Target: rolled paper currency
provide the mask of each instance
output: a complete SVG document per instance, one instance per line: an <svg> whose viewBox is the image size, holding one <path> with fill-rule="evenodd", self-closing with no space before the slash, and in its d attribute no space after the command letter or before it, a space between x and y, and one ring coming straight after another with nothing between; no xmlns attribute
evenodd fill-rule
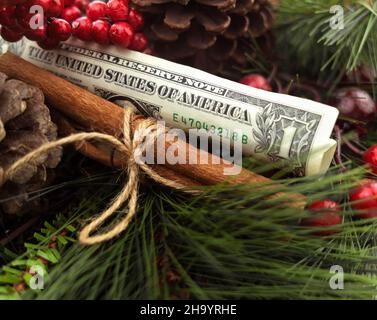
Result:
<svg viewBox="0 0 377 320"><path fill-rule="evenodd" d="M256 89L218 77L196 69L140 53L111 46L106 47L74 40L62 43L58 51L45 51L32 42L25 40L15 46L13 51L29 62L48 70L105 98L120 105L125 101L131 101L142 114L164 120L168 126L185 129L202 129L216 136L225 137L242 146L242 151L245 156L253 156L265 162L281 162L289 165L297 176L323 174L329 169L337 144L330 137L338 115L338 109L310 100Z"/></svg>

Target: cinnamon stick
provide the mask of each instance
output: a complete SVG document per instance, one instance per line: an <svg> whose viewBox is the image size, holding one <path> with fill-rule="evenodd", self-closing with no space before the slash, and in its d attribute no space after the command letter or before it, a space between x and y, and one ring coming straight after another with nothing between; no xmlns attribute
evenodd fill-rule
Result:
<svg viewBox="0 0 377 320"><path fill-rule="evenodd" d="M45 95L48 104L70 119L89 129L121 137L123 121L124 110L120 107L93 94L73 84L10 53L6 53L0 57L0 70L10 76L41 88ZM198 150L184 141L180 141L180 146L186 150L186 164L156 165L152 168L160 175L169 179L173 177L175 181L187 186L188 181L194 181L193 185L215 185L227 181L232 184L267 183L271 180L241 167L238 175L229 177L224 175L224 170L234 165L211 154L206 154L208 158L208 164L190 164L188 160L198 154ZM305 197L299 194L290 194L292 206L301 207L305 206ZM132 130L137 130L139 124L145 119L141 116L135 116L132 123ZM173 143L167 142L165 150ZM282 194L276 194L280 197L288 195ZM203 154L206 151L199 151Z"/></svg>

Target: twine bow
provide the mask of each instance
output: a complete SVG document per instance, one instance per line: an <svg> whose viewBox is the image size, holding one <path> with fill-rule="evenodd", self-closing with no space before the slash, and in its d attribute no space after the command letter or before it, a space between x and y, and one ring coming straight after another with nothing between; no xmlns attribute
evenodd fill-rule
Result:
<svg viewBox="0 0 377 320"><path fill-rule="evenodd" d="M91 222L82 229L79 236L79 240L82 244L91 245L104 242L114 238L126 230L136 213L139 185L140 169L144 172L151 178L157 182L176 189L182 189L185 187L180 184L164 178L159 175L147 165L135 160L135 155L136 151L141 152L138 148L142 145L144 138L138 134L132 134L131 126L132 118L134 114L133 108L125 108L124 114L123 133L123 141L121 142L114 136L97 132L87 133L78 133L43 145L29 153L17 161L5 170L0 169L0 187L7 181L21 168L31 161L57 147L70 144L94 139L104 141L110 144L119 152L128 158L128 165L126 169L128 175L128 179L121 191L115 198L108 208L100 214ZM117 211L128 199L128 210L120 221L111 229L104 233L92 236L91 233L95 231L109 218L114 215ZM149 118L140 123L138 130L148 130L152 134L148 138L154 141L158 138L157 122L153 119Z"/></svg>

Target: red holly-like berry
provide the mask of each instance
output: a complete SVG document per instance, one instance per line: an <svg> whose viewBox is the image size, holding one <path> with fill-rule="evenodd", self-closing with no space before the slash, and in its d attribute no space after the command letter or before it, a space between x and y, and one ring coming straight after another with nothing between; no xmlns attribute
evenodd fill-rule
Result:
<svg viewBox="0 0 377 320"><path fill-rule="evenodd" d="M74 3L74 5L78 7L82 12L86 12L87 6L89 5L90 1L88 0L75 0Z"/></svg>
<svg viewBox="0 0 377 320"><path fill-rule="evenodd" d="M124 48L128 48L130 45L134 36L134 32L130 24L129 24L125 22L115 22L111 27L109 31L109 35L111 43L115 45L120 46Z"/></svg>
<svg viewBox="0 0 377 320"><path fill-rule="evenodd" d="M64 0L64 5L65 7L69 7L75 5L75 0Z"/></svg>
<svg viewBox="0 0 377 320"><path fill-rule="evenodd" d="M129 10L128 5L128 3L124 0L109 0L107 4L108 8L107 13L108 17L113 21L123 21L127 19Z"/></svg>
<svg viewBox="0 0 377 320"><path fill-rule="evenodd" d="M25 37L32 41L43 41L46 36L47 31L45 25L43 25L43 26L36 29L30 29L25 31Z"/></svg>
<svg viewBox="0 0 377 320"><path fill-rule="evenodd" d="M29 12L29 7L28 7L24 4L21 5L17 5L16 8L16 13L17 23L21 28L25 30L29 30L30 29L30 25L31 19L35 15Z"/></svg>
<svg viewBox="0 0 377 320"><path fill-rule="evenodd" d="M92 32L93 40L98 43L104 45L109 44L109 35L110 25L107 21L101 20L97 20L92 23Z"/></svg>
<svg viewBox="0 0 377 320"><path fill-rule="evenodd" d="M240 83L245 85L259 89L270 91L272 90L271 86L267 79L261 75L255 74L251 74L244 77L240 80Z"/></svg>
<svg viewBox="0 0 377 320"><path fill-rule="evenodd" d="M16 6L3 6L1 7L0 8L0 25L5 26L11 26L16 24L17 23L16 16Z"/></svg>
<svg viewBox="0 0 377 320"><path fill-rule="evenodd" d="M350 199L353 203L352 208L357 211L361 211L356 216L362 219L377 218L377 183L370 183L358 187L350 193Z"/></svg>
<svg viewBox="0 0 377 320"><path fill-rule="evenodd" d="M58 39L54 38L45 38L44 40L37 42L39 46L43 49L48 50L50 50L58 48L60 41Z"/></svg>
<svg viewBox="0 0 377 320"><path fill-rule="evenodd" d="M72 23L72 29L73 35L80 39L84 41L88 41L92 40L92 20L87 17L81 17L77 19Z"/></svg>
<svg viewBox="0 0 377 320"><path fill-rule="evenodd" d="M131 43L129 47L132 50L140 51L141 52L147 49L148 45L148 41L146 37L143 33L136 33L133 38Z"/></svg>
<svg viewBox="0 0 377 320"><path fill-rule="evenodd" d="M68 40L71 35L72 31L72 27L71 27L70 23L63 19L54 19L48 26L47 30L49 38L54 38L58 40L59 41L64 41Z"/></svg>
<svg viewBox="0 0 377 320"><path fill-rule="evenodd" d="M70 23L72 23L72 22L80 17L81 17L81 12L79 8L75 6L71 6L69 7L65 7L62 13L61 18L65 20Z"/></svg>
<svg viewBox="0 0 377 320"><path fill-rule="evenodd" d="M59 17L61 14L63 10L64 6L64 0L49 0L48 8L46 9L45 13L46 17Z"/></svg>
<svg viewBox="0 0 377 320"><path fill-rule="evenodd" d="M369 165L374 173L377 174L377 145L375 145L371 147L364 153L363 158L366 163L367 164Z"/></svg>
<svg viewBox="0 0 377 320"><path fill-rule="evenodd" d="M94 21L97 20L105 19L107 15L107 12L108 8L106 3L99 1L94 1L88 4L86 12L87 17Z"/></svg>
<svg viewBox="0 0 377 320"><path fill-rule="evenodd" d="M22 33L24 34L25 30L20 26L17 24L13 25L15 26L7 27L7 28L15 32Z"/></svg>
<svg viewBox="0 0 377 320"><path fill-rule="evenodd" d="M24 33L16 31L10 29L10 28L3 26L1 28L1 37L5 40L9 42L16 42L22 39Z"/></svg>
<svg viewBox="0 0 377 320"><path fill-rule="evenodd" d="M23 18L28 12L29 14L29 7L25 4L21 4L23 3L16 5L15 15L17 19L19 18Z"/></svg>
<svg viewBox="0 0 377 320"><path fill-rule="evenodd" d="M342 223L342 218L339 213L340 209L337 203L331 200L325 199L327 200L317 201L311 204L308 209L314 212L312 217L305 218L301 221L301 225L307 227L317 228L322 227L329 227L338 225ZM320 236L327 236L335 234L340 230L332 229L327 230L312 232L313 235Z"/></svg>
<svg viewBox="0 0 377 320"><path fill-rule="evenodd" d="M376 112L377 111L375 103L370 95L365 91L359 88L355 87L351 87L345 88L336 91L335 96L332 103L340 112L344 116L363 121L371 120Z"/></svg>
<svg viewBox="0 0 377 320"><path fill-rule="evenodd" d="M144 16L134 9L130 9L129 14L127 20L131 26L132 26L135 31L138 31L142 29L144 25Z"/></svg>

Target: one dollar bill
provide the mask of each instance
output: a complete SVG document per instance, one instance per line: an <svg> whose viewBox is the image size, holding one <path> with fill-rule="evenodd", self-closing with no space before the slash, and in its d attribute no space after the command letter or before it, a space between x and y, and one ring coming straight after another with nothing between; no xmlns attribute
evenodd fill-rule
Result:
<svg viewBox="0 0 377 320"><path fill-rule="evenodd" d="M242 153L247 156L251 155L266 162L285 162L298 175L316 175L326 173L331 163L336 147L336 141L329 139L338 116L338 109L311 100L259 90L218 77L199 70L133 51L84 43L78 40L71 40L61 45L59 50L46 51L38 47L35 43L25 40L13 46L13 50L24 59L67 79L107 99L120 104L124 101L130 101L145 115L164 120L169 126L184 129L203 129L214 135L242 143Z"/></svg>

